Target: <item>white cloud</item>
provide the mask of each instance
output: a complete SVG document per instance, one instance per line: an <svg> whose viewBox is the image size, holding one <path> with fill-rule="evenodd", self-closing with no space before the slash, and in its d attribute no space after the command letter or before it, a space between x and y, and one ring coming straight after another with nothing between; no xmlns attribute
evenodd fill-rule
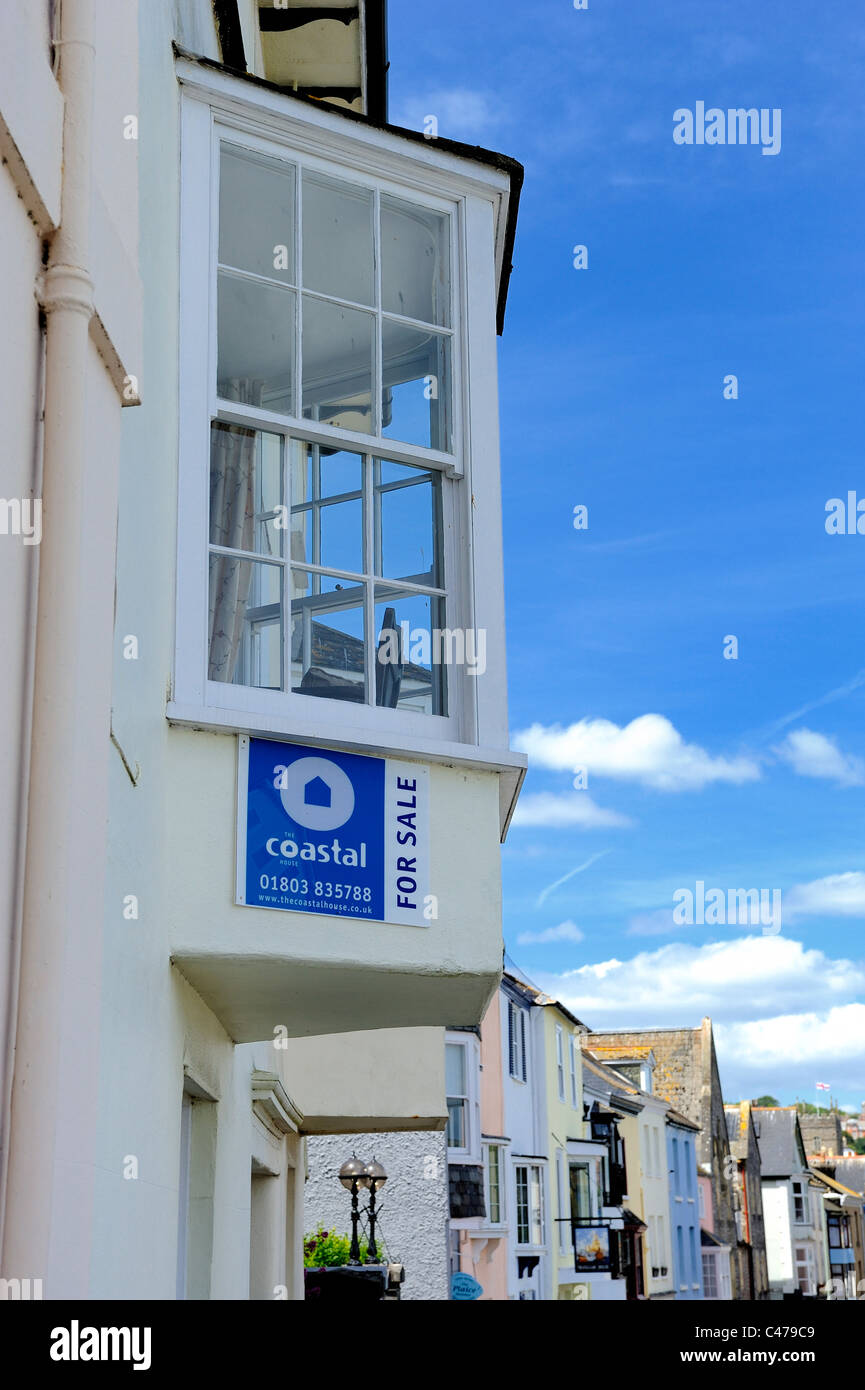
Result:
<svg viewBox="0 0 865 1390"><path fill-rule="evenodd" d="M865 872L846 872L828 876L803 884L795 885L783 895L784 913L788 920L794 916L818 916L865 917Z"/></svg>
<svg viewBox="0 0 865 1390"><path fill-rule="evenodd" d="M761 774L758 763L751 757L714 757L698 745L686 743L670 721L658 714L646 714L621 727L605 719L582 720L567 727L535 725L514 734L513 743L540 766L557 770L587 769L589 775L632 781L663 791L679 791L697 789L713 782L741 783L758 779Z"/></svg>
<svg viewBox="0 0 865 1390"><path fill-rule="evenodd" d="M741 1068L759 1070L762 1075L768 1069L792 1065L800 1069L800 1086L813 1101L814 1080L822 1079L821 1072L814 1069L857 1058L860 1077L865 1059L865 1003L851 1002L820 1013L810 1011L739 1023L719 1025L718 1040L730 1062Z"/></svg>
<svg viewBox="0 0 865 1390"><path fill-rule="evenodd" d="M682 925L674 920L673 908L660 908L650 912L640 913L631 918L626 933L630 936L650 936L671 934L681 930Z"/></svg>
<svg viewBox="0 0 865 1390"><path fill-rule="evenodd" d="M854 755L843 754L833 739L804 727L789 733L785 741L773 750L778 756L791 765L797 774L808 777L831 780L842 786L854 786L865 785L865 760Z"/></svg>
<svg viewBox="0 0 865 1390"><path fill-rule="evenodd" d="M555 943L563 941L574 942L581 942L584 938L584 934L578 926L570 920L566 920L558 925L535 932L529 931L521 933L517 939L519 945L535 945Z"/></svg>
<svg viewBox="0 0 865 1390"><path fill-rule="evenodd" d="M580 967L538 982L593 1027L671 1025L696 1026L703 1016L738 1022L808 1010L829 1008L852 1001L865 986L865 971L851 960L831 958L788 937L755 935L700 945L678 942L638 954L630 960L611 959Z"/></svg>
<svg viewBox="0 0 865 1390"><path fill-rule="evenodd" d="M501 124L503 113L497 99L476 89L462 88L439 88L406 100L393 119L394 123L408 129L422 130L429 115L435 116L438 123L438 135L459 140L479 139Z"/></svg>
<svg viewBox="0 0 865 1390"><path fill-rule="evenodd" d="M512 821L513 826L574 827L585 829L628 826L632 824L630 818L599 806L584 792L559 794L551 793L537 793L520 796Z"/></svg>

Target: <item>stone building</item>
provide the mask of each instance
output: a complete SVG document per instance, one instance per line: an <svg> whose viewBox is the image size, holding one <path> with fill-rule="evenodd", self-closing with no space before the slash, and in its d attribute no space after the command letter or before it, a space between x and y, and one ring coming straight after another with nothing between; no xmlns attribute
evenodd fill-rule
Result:
<svg viewBox="0 0 865 1390"><path fill-rule="evenodd" d="M654 1056L653 1088L656 1094L664 1097L675 1109L701 1127L696 1150L700 1172L711 1179L714 1237L731 1250L731 1290L733 1300L748 1297L748 1253L739 1241L732 1174L735 1168L730 1149L720 1078L714 1044L711 1019L705 1017L698 1028L658 1028L613 1030L590 1033L587 1043L597 1057L613 1064L633 1062L650 1051Z"/></svg>
<svg viewBox="0 0 865 1390"><path fill-rule="evenodd" d="M759 1121L755 1119L749 1102L742 1102L737 1106L726 1106L725 1111L731 1154L736 1164L734 1172L734 1197L739 1238L745 1243L747 1262L745 1270L748 1280L748 1292L745 1296L759 1301L769 1297L769 1285L761 1181L761 1167L759 1147Z"/></svg>
<svg viewBox="0 0 865 1390"><path fill-rule="evenodd" d="M843 1152L842 1121L837 1111L827 1115L799 1114L799 1123L806 1152L810 1155L839 1155Z"/></svg>

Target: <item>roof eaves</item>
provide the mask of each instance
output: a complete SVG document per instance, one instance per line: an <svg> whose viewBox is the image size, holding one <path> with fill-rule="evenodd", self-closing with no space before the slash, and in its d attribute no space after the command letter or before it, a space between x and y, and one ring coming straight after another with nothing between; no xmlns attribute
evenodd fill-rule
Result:
<svg viewBox="0 0 865 1390"><path fill-rule="evenodd" d="M366 114L334 106L326 106L330 114L428 147L432 145L458 157L496 169L508 177L510 188L496 310L496 326L499 337L503 332L508 289L513 266L517 216L524 177L524 168L518 161L502 153L440 136L433 140L423 133L394 125ZM213 71L219 72L255 86L320 110L326 104L316 98L288 91L284 87L242 69L193 52L174 41L173 46L175 57Z"/></svg>

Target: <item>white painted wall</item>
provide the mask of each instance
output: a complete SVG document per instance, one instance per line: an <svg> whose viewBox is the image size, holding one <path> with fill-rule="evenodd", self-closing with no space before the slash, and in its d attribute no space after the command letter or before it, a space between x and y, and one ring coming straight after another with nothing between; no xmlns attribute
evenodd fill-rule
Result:
<svg viewBox="0 0 865 1390"><path fill-rule="evenodd" d="M410 1300L447 1300L449 1296L447 1229L449 1207L446 1139L442 1132L397 1134L358 1134L350 1136L317 1136L307 1139L308 1173L304 1201L305 1232L312 1233L319 1225L342 1234L350 1234L350 1194L338 1183L338 1168L354 1152L363 1159L375 1155L389 1173L381 1203L385 1258L405 1264L406 1274L401 1297Z"/></svg>

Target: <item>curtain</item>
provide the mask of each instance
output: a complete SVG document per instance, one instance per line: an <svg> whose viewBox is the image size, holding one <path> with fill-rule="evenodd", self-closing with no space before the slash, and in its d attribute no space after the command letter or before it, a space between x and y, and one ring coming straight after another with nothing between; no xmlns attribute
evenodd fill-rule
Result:
<svg viewBox="0 0 865 1390"><path fill-rule="evenodd" d="M257 445L256 430L242 426L214 422L211 432L210 511L210 539L212 544L248 551L254 551L255 479ZM208 678L229 683L233 681L242 639L247 602L252 579L252 562L237 556L210 553ZM219 383L220 398L256 405L260 404L262 383L243 378Z"/></svg>

